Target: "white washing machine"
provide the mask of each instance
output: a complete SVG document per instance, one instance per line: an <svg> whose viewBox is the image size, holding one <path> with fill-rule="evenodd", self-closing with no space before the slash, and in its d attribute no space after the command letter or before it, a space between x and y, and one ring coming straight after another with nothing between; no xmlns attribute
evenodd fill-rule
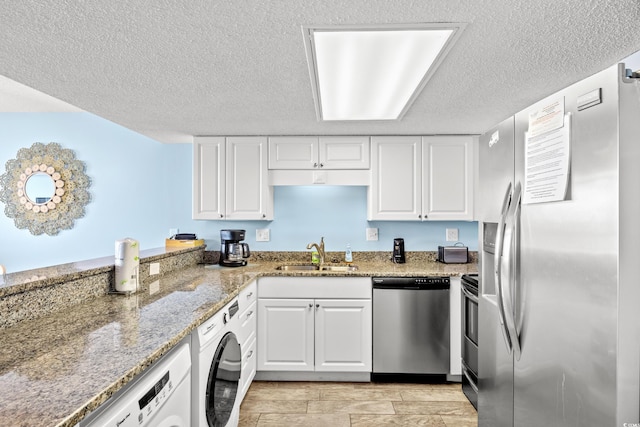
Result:
<svg viewBox="0 0 640 427"><path fill-rule="evenodd" d="M188 337L144 372L139 375L79 424L83 427L191 427L191 364L190 337Z"/></svg>
<svg viewBox="0 0 640 427"><path fill-rule="evenodd" d="M212 317L206 321L193 333L192 392L192 419L194 427L236 427L239 421L241 363L242 365L240 346L238 339L239 319L237 313L239 309L237 298Z"/></svg>

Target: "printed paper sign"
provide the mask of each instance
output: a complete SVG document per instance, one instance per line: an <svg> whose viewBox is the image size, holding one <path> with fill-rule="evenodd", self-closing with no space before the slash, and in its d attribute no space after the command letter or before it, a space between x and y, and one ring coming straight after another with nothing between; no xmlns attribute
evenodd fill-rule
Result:
<svg viewBox="0 0 640 427"><path fill-rule="evenodd" d="M530 131L525 134L525 174L522 203L527 204L548 202L565 200L567 196L570 164L570 129L569 118L567 115L567 123L562 127L533 136Z"/></svg>
<svg viewBox="0 0 640 427"><path fill-rule="evenodd" d="M564 97L550 102L539 109L534 111L529 114L529 128L528 132L531 137L535 137L544 133L561 128L564 124Z"/></svg>

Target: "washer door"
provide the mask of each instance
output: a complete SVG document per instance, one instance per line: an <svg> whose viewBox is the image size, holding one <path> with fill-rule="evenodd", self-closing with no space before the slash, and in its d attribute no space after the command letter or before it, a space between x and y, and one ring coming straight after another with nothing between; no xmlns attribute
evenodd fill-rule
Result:
<svg viewBox="0 0 640 427"><path fill-rule="evenodd" d="M207 383L205 401L205 409L208 426L214 427L222 427L226 426L233 413L235 403L239 388L239 383L241 372L241 357L240 346L235 335L230 331L221 340L216 351L209 371L209 375Z"/></svg>

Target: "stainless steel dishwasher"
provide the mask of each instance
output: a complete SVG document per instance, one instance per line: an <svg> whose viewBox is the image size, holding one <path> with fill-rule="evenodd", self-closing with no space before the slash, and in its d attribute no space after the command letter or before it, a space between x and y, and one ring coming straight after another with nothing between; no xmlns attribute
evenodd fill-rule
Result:
<svg viewBox="0 0 640 427"><path fill-rule="evenodd" d="M450 277L373 277L373 365L372 380L377 381L393 380L406 381L420 381L426 379L432 380L448 374L450 369Z"/></svg>

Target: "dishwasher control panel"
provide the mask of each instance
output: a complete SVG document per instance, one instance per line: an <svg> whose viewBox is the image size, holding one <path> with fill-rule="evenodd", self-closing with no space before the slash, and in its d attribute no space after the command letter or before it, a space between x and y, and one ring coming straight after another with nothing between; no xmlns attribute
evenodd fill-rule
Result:
<svg viewBox="0 0 640 427"><path fill-rule="evenodd" d="M450 277L446 276L428 276L424 277L372 277L373 289L381 289L385 288L390 289L449 289L450 285Z"/></svg>

